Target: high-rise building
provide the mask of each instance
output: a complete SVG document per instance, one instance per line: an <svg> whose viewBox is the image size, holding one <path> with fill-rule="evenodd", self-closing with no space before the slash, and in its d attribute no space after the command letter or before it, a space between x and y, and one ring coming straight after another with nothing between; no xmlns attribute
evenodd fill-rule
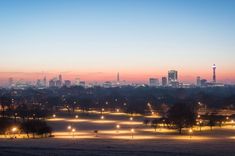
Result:
<svg viewBox="0 0 235 156"><path fill-rule="evenodd" d="M196 84L197 86L201 86L201 79L199 75L196 79Z"/></svg>
<svg viewBox="0 0 235 156"><path fill-rule="evenodd" d="M178 72L175 70L172 70L168 71L168 78L169 84L171 82L178 81Z"/></svg>
<svg viewBox="0 0 235 156"><path fill-rule="evenodd" d="M216 83L216 65L214 63L212 67L213 71L213 83Z"/></svg>
<svg viewBox="0 0 235 156"><path fill-rule="evenodd" d="M8 79L8 86L11 87L13 86L14 82L12 77Z"/></svg>
<svg viewBox="0 0 235 156"><path fill-rule="evenodd" d="M43 86L46 87L47 85L47 81L46 77L44 77L43 82Z"/></svg>
<svg viewBox="0 0 235 156"><path fill-rule="evenodd" d="M118 71L117 76L117 82L121 81L120 80L120 76Z"/></svg>
<svg viewBox="0 0 235 156"><path fill-rule="evenodd" d="M62 75L60 73L59 78L59 80L62 87L63 84Z"/></svg>
<svg viewBox="0 0 235 156"><path fill-rule="evenodd" d="M71 81L70 80L66 80L65 79L64 84L66 87L70 87L71 85Z"/></svg>
<svg viewBox="0 0 235 156"><path fill-rule="evenodd" d="M162 86L167 86L167 77L162 77Z"/></svg>
<svg viewBox="0 0 235 156"><path fill-rule="evenodd" d="M201 86L206 87L207 85L207 80L205 79L201 79L201 83L200 81L201 85Z"/></svg>
<svg viewBox="0 0 235 156"><path fill-rule="evenodd" d="M55 86L58 87L62 87L62 81L58 80L55 81Z"/></svg>
<svg viewBox="0 0 235 156"><path fill-rule="evenodd" d="M149 86L151 87L155 87L159 86L159 80L156 78L150 78L149 81Z"/></svg>
<svg viewBox="0 0 235 156"><path fill-rule="evenodd" d="M56 80L55 79L51 79L49 82L49 87L55 87L56 85Z"/></svg>
<svg viewBox="0 0 235 156"><path fill-rule="evenodd" d="M80 86L81 86L85 88L86 84L85 81L80 81L79 87Z"/></svg>
<svg viewBox="0 0 235 156"><path fill-rule="evenodd" d="M80 78L76 78L75 81L74 85L77 86L81 85L80 84Z"/></svg>

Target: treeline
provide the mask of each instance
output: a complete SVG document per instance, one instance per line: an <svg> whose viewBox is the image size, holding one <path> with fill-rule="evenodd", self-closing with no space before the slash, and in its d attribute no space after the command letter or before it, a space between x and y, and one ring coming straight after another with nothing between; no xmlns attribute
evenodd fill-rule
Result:
<svg viewBox="0 0 235 156"><path fill-rule="evenodd" d="M233 109L235 102L235 87L231 87L205 88L190 88L186 89L180 88L161 88L139 87L126 86L126 87L107 88L97 87L92 88L74 87L51 88L43 89L29 88L24 90L6 89L0 89L0 96L1 116L12 116L16 113L23 118L33 117L34 118L42 118L56 111L57 108L62 107L66 108L70 112L74 111L78 107L85 111L91 109L99 109L104 108L113 110L118 108L129 113L139 113L144 114L147 107L147 103L151 103L154 108L160 108L163 104L169 106L181 102L185 103L196 104L199 102L207 106L207 108L222 108Z"/></svg>

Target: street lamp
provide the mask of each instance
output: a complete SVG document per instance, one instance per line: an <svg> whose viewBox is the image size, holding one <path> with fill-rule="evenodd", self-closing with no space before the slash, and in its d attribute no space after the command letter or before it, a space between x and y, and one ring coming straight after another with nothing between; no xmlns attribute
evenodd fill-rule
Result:
<svg viewBox="0 0 235 156"><path fill-rule="evenodd" d="M74 134L76 131L76 129L74 127L72 130L73 136L74 139Z"/></svg>
<svg viewBox="0 0 235 156"><path fill-rule="evenodd" d="M101 118L102 121L104 118L104 116L99 117Z"/></svg>
<svg viewBox="0 0 235 156"><path fill-rule="evenodd" d="M135 131L132 127L131 132L131 136L133 140L133 136Z"/></svg>
<svg viewBox="0 0 235 156"><path fill-rule="evenodd" d="M120 125L116 125L117 131L117 133L119 133Z"/></svg>
<svg viewBox="0 0 235 156"><path fill-rule="evenodd" d="M53 118L57 117L56 116L56 114L53 114Z"/></svg>
<svg viewBox="0 0 235 156"><path fill-rule="evenodd" d="M78 119L78 115L75 115L75 118Z"/></svg>
<svg viewBox="0 0 235 156"><path fill-rule="evenodd" d="M199 121L200 132L201 132L202 122L202 120Z"/></svg>
<svg viewBox="0 0 235 156"><path fill-rule="evenodd" d="M14 135L14 139L15 138L15 134L17 130L17 127L13 127L11 130Z"/></svg>
<svg viewBox="0 0 235 156"><path fill-rule="evenodd" d="M192 137L192 135L193 131L191 127L189 130L190 140Z"/></svg>
<svg viewBox="0 0 235 156"><path fill-rule="evenodd" d="M70 125L66 128L69 130L71 130L72 127Z"/></svg>
<svg viewBox="0 0 235 156"><path fill-rule="evenodd" d="M133 121L133 117L129 117L131 118L128 120Z"/></svg>

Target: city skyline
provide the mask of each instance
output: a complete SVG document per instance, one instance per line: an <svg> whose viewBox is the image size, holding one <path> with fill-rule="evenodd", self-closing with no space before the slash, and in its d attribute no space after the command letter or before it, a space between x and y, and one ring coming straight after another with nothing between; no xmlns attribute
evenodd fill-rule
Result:
<svg viewBox="0 0 235 156"><path fill-rule="evenodd" d="M155 77L160 78L167 75L168 70L174 69L178 71L180 80L186 82L194 82L197 76L210 80L212 80L212 64L218 65L216 81L224 83L235 83L235 65L234 61L235 21L234 1L183 1L160 1L155 1L151 0L143 1L134 1L130 0L122 1L69 1L69 3L60 0L56 1L0 1L0 19L1 23L0 30L0 50L1 54L0 61L0 84L4 84L10 76L18 79L35 80L47 76L50 78L62 73L66 79L74 79L78 77L86 81L100 81L115 80L117 72L120 72L120 79L135 82L148 82L148 77Z"/></svg>

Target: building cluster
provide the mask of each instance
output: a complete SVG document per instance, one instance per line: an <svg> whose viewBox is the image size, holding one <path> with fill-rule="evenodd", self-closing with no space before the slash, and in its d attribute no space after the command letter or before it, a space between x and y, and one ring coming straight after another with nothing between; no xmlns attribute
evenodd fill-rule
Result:
<svg viewBox="0 0 235 156"><path fill-rule="evenodd" d="M55 77L47 81L47 78L45 76L43 79L39 79L34 83L30 82L26 82L22 80L18 81L14 81L13 78L9 78L9 87L12 88L25 88L31 86L39 88L54 87L60 87L67 86L65 87L76 86L89 87L100 86L106 88L116 87L128 85L135 86L135 87L142 86L146 86L146 84L142 84L128 83L125 81L121 81L119 71L117 74L116 80L112 81L106 81L102 83L96 83L98 82L92 83L88 83L88 84L84 81L80 81L80 79L76 77L75 81L68 80L64 80L63 81L61 73L58 77ZM224 84L218 83L217 84L216 77L216 68L215 63L212 67L213 70L212 75L212 81L208 81L204 79L199 76L196 77L196 83L194 84L190 84L184 83L179 81L178 75L178 71L176 70L170 70L168 71L168 75L161 78L161 80L158 79L153 77L149 78L149 82L148 86L153 87L165 87L180 88L201 87L209 87L220 86L224 86Z"/></svg>
<svg viewBox="0 0 235 156"><path fill-rule="evenodd" d="M220 87L225 85L221 83L217 83L216 78L216 67L215 63L212 67L213 72L212 73L212 81L210 82L205 79L201 79L201 77L199 76L196 77L196 84L189 84L183 83L178 80L178 71L174 70L172 70L168 71L168 77L162 77L161 84L159 83L159 79L157 78L149 78L149 86L152 87L168 87L181 88L198 87Z"/></svg>

